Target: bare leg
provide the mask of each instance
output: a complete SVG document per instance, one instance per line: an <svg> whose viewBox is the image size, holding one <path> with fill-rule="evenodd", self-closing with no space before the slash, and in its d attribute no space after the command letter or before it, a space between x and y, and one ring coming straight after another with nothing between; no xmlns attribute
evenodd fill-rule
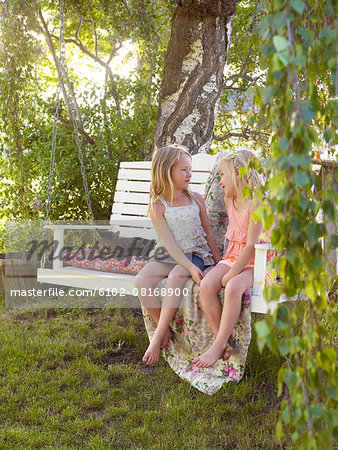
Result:
<svg viewBox="0 0 338 450"><path fill-rule="evenodd" d="M214 342L210 348L204 353L192 361L197 367L204 368L212 366L219 359L223 358L229 337L239 317L241 308L241 299L244 292L253 285L253 268L247 268L239 274L231 279L227 284L224 293L224 304L218 333Z"/></svg>
<svg viewBox="0 0 338 450"><path fill-rule="evenodd" d="M216 338L218 332L221 318L222 310L220 302L218 298L218 292L222 289L221 280L223 277L230 269L230 267L224 264L218 264L214 268L210 270L202 280L200 286L200 300L203 311L212 330Z"/></svg>
<svg viewBox="0 0 338 450"><path fill-rule="evenodd" d="M225 264L221 263L208 272L208 273L201 282L200 289L200 298L202 309L213 332L215 337L217 336L221 319L222 310L220 302L218 298L218 292L222 289L221 280L223 277L231 268ZM223 359L228 359L231 355L233 350L227 341L224 352Z"/></svg>
<svg viewBox="0 0 338 450"><path fill-rule="evenodd" d="M135 281L135 287L138 291L138 296L143 307L145 307L147 311L151 316L158 325L161 309L161 303L158 297L153 295L149 295L152 291L152 289L161 279L166 278L175 265L170 263L152 262L146 264L142 270L137 274Z"/></svg>
<svg viewBox="0 0 338 450"><path fill-rule="evenodd" d="M170 323L176 312L182 296L181 294L185 282L190 277L190 273L186 269L179 265L176 265L169 274L166 286L166 295L163 300L158 324L150 344L142 360L148 364L155 364L158 360L161 346L166 345L171 336L172 332L170 328ZM171 291L173 295L170 295Z"/></svg>

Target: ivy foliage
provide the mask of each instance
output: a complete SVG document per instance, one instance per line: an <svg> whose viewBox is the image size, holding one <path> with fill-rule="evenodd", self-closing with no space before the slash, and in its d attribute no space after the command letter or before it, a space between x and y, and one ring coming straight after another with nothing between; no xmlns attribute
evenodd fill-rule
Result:
<svg viewBox="0 0 338 450"><path fill-rule="evenodd" d="M277 300L282 294L289 298L299 297L305 300L290 308L280 303L273 316L257 323L258 343L261 351L265 345L288 359L278 374L279 394L283 395L281 420L277 424L277 436L282 439L289 435L298 448L325 449L332 447L338 436L338 415L335 409L338 389L336 373L336 339L335 330L338 317L337 304L329 299L328 293L334 283L337 269L328 263L329 252L337 247L337 236L329 232L337 222L337 193L334 188L337 178L337 170L327 170L324 163L321 173L315 172L313 164L314 149L323 139L332 152L337 143L336 124L336 59L337 23L333 1L318 2L310 0L269 0L261 4L262 10L269 11L256 29L262 39L260 65L267 72L267 81L264 88L255 88L261 103L260 120L271 133L271 154L268 160L270 176L267 186L269 193L269 204L260 208L258 215L269 229L277 216L277 224L272 231L272 245L279 251L274 265L281 280L279 284L265 288L265 296L268 301ZM272 331L274 325L282 331L283 337L278 340Z"/></svg>

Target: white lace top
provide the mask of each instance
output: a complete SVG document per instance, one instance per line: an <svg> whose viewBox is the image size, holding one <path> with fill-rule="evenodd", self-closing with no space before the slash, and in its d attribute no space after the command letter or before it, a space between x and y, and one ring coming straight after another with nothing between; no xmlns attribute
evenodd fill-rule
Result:
<svg viewBox="0 0 338 450"><path fill-rule="evenodd" d="M206 234L201 224L199 207L193 198L190 205L174 207L169 206L165 200L161 197L159 197L165 208L164 216L176 242L180 249L185 253L193 253L203 259L205 265L214 265L214 261L206 239ZM165 246L157 235L157 244L152 253L156 251L157 248Z"/></svg>

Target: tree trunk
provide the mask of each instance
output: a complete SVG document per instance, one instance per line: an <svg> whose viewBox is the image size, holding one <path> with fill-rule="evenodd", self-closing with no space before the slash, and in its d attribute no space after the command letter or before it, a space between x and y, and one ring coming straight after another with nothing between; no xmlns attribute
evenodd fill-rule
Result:
<svg viewBox="0 0 338 450"><path fill-rule="evenodd" d="M228 50L232 28L232 17L235 12L237 0L178 0L178 5L175 11L172 22L171 36L166 55L162 84L159 95L158 121L155 130L151 152L156 148L173 143L186 145L191 153L208 152L212 141L218 102L221 92L223 80L223 72Z"/></svg>

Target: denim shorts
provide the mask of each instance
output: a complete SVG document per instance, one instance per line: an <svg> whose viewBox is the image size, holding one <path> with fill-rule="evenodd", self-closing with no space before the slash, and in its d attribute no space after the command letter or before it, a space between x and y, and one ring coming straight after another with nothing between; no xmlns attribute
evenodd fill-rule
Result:
<svg viewBox="0 0 338 450"><path fill-rule="evenodd" d="M205 270L207 266L204 265L204 263L203 259L198 256L194 254L188 254L190 255L185 255L187 256L189 260L191 260L193 264L203 271ZM166 256L162 258L152 259L152 261L161 262L163 262L177 264L177 263L173 258L169 256Z"/></svg>

